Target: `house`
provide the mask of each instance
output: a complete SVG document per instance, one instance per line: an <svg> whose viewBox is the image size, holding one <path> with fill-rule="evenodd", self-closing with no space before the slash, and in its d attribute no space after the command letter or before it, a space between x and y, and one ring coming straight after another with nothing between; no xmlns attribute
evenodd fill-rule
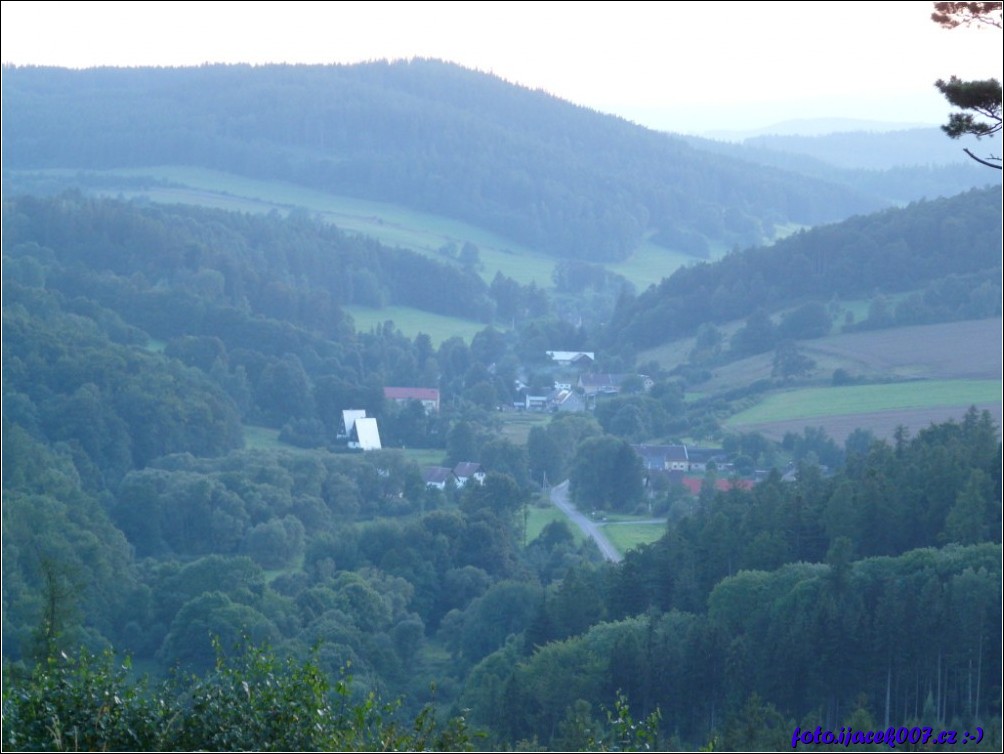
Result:
<svg viewBox="0 0 1004 754"><path fill-rule="evenodd" d="M641 458L646 470L653 471L685 472L690 470L688 452L686 445L632 445L632 447Z"/></svg>
<svg viewBox="0 0 1004 754"><path fill-rule="evenodd" d="M612 374L582 374L579 378L578 385L583 391L586 396L607 395L613 395L619 393L621 389L621 384L626 375Z"/></svg>
<svg viewBox="0 0 1004 754"><path fill-rule="evenodd" d="M422 403L427 414L439 412L440 403L440 394L438 389L417 387L384 387L384 398L399 404L405 404L412 400L416 400Z"/></svg>
<svg viewBox="0 0 1004 754"><path fill-rule="evenodd" d="M617 374L598 374L582 374L579 378L578 385L587 396L606 395L613 395L621 392L623 382L630 377L637 377L641 379L642 387L646 392L654 386L654 380L645 375Z"/></svg>
<svg viewBox="0 0 1004 754"><path fill-rule="evenodd" d="M559 366L572 366L580 368L589 368L595 361L595 352L565 351L545 351L546 355Z"/></svg>
<svg viewBox="0 0 1004 754"><path fill-rule="evenodd" d="M689 457L686 445L669 445L666 457L666 468L672 471L689 471Z"/></svg>
<svg viewBox="0 0 1004 754"><path fill-rule="evenodd" d="M347 409L342 411L342 415L344 431L339 435L346 437L350 436L356 421L361 418L366 418L366 411L361 409Z"/></svg>
<svg viewBox="0 0 1004 754"><path fill-rule="evenodd" d="M452 472L458 487L463 488L471 479L479 484L483 483L486 474L481 470L481 464L473 462L460 462L454 468Z"/></svg>
<svg viewBox="0 0 1004 754"><path fill-rule="evenodd" d="M549 402L549 396L533 395L527 394L525 397L525 409L529 411L543 411L547 409Z"/></svg>
<svg viewBox="0 0 1004 754"><path fill-rule="evenodd" d="M721 448L710 448L688 447L689 470L693 471L704 472L708 470L708 465L713 463L717 470L724 470L728 465L727 460L727 456Z"/></svg>
<svg viewBox="0 0 1004 754"><path fill-rule="evenodd" d="M564 389L557 392L554 397L553 402L557 410L563 412L581 412L586 410L585 400L582 396L570 389Z"/></svg>
<svg viewBox="0 0 1004 754"><path fill-rule="evenodd" d="M642 445L632 445L632 449L638 454L642 461L644 468L649 471L660 471L667 470L666 457L669 446L661 445Z"/></svg>
<svg viewBox="0 0 1004 754"><path fill-rule="evenodd" d="M365 451L381 449L381 441L376 418L363 417L355 420L354 425L350 434L348 444L350 448L358 448Z"/></svg>
<svg viewBox="0 0 1004 754"><path fill-rule="evenodd" d="M427 467L422 470L422 478L427 487L434 487L441 490L445 490L446 485L452 477L452 473L451 469L444 467Z"/></svg>

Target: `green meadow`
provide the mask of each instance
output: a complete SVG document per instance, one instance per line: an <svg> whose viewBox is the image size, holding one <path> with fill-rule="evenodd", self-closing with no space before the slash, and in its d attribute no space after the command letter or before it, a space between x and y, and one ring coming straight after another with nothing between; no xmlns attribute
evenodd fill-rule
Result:
<svg viewBox="0 0 1004 754"><path fill-rule="evenodd" d="M178 203L245 212L258 212L304 210L348 232L372 237L388 246L405 248L443 260L442 248L451 244L461 247L466 241L475 244L479 250L482 277L489 283L498 270L524 284L534 281L543 288L550 286L555 259L509 239L461 221L409 209L399 205L328 193L281 181L265 181L208 169L182 166L161 166L93 172L105 180L120 176L127 179L148 178L157 183L139 188L125 184L120 188L108 188L100 193L127 198L142 198L159 203ZM46 171L51 175L76 176L72 171Z"/></svg>
<svg viewBox="0 0 1004 754"><path fill-rule="evenodd" d="M536 426L545 427L550 421L552 417L551 413L518 411L501 413L502 427L501 434L510 441L519 445L525 445L531 429Z"/></svg>
<svg viewBox="0 0 1004 754"><path fill-rule="evenodd" d="M621 524L608 524L602 527L602 531L610 541L622 554L641 545L650 544L661 538L666 531L665 522L645 524L641 523Z"/></svg>
<svg viewBox="0 0 1004 754"><path fill-rule="evenodd" d="M282 442L278 439L279 431L271 428L253 425L244 424L242 428L246 448L254 450L271 450L281 448L286 449L294 447Z"/></svg>
<svg viewBox="0 0 1004 754"><path fill-rule="evenodd" d="M862 414L883 411L983 404L1001 400L1002 380L933 380L871 385L800 389L772 394L756 405L731 417L725 424L732 429L743 425L852 414Z"/></svg>
<svg viewBox="0 0 1004 754"><path fill-rule="evenodd" d="M539 507L532 505L528 508L526 527L526 542L530 543L534 541L548 524L555 521L564 521L572 533L576 544L581 543L585 536L579 528L567 519L567 517L557 508L549 504L543 507Z"/></svg>
<svg viewBox="0 0 1004 754"><path fill-rule="evenodd" d="M429 448L407 448L399 450L405 457L422 467L439 466L444 466L445 451L441 449Z"/></svg>
<svg viewBox="0 0 1004 754"><path fill-rule="evenodd" d="M169 204L187 204L239 212L287 212L297 209L304 210L348 232L370 236L389 246L406 248L442 260L448 259L440 250L451 244L461 247L468 241L478 246L481 265L478 273L489 283L499 271L523 284L534 282L544 288L552 287L552 275L557 259L507 238L462 221L409 209L399 205L333 194L281 181L259 180L215 170L186 166L154 166L89 172L57 169L16 173L21 181L84 181L90 177L100 184L92 190L104 195ZM694 258L645 242L625 261L605 266L627 278L640 290L658 282L684 264L695 262ZM137 179L150 179L149 185L137 186ZM713 257L720 256L724 250L715 248ZM120 186L115 184L116 177L123 179Z"/></svg>
<svg viewBox="0 0 1004 754"><path fill-rule="evenodd" d="M367 332L388 321L392 321L395 327L411 339L421 333L428 335L436 347L451 337L460 337L469 343L475 334L487 326L483 323L441 315L414 308L401 306L388 306L377 309L359 306L343 306L343 310L353 317L356 332Z"/></svg>

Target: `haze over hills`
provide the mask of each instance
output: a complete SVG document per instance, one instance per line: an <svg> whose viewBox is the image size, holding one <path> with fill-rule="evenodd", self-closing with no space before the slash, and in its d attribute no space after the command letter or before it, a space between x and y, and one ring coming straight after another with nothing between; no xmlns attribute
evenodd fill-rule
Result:
<svg viewBox="0 0 1004 754"><path fill-rule="evenodd" d="M966 145L978 153L988 145L973 138L957 141L948 140L940 129L928 128L902 131L874 132L839 132L810 136L767 135L748 138L739 143L687 136L689 143L697 148L851 187L880 201L901 204L920 199L951 196L971 188L1001 183L999 174L993 175L962 152Z"/></svg>
<svg viewBox="0 0 1004 754"><path fill-rule="evenodd" d="M427 60L347 66L207 66L196 69L97 69L77 71L40 68L6 68L3 72L5 107L4 169L99 168L146 165L193 164L260 178L282 179L333 192L398 203L474 223L555 256L602 261L624 259L648 236L666 248L703 257L717 249L771 240L783 226L818 224L881 207L884 203L846 187L693 149L684 142L458 66Z"/></svg>
<svg viewBox="0 0 1004 754"><path fill-rule="evenodd" d="M806 118L786 120L761 127L744 129L724 129L708 130L697 135L705 138L724 141L741 142L757 137L774 135L808 137L850 132L881 133L905 130L931 128L931 123L913 123L833 117L825 118Z"/></svg>
<svg viewBox="0 0 1004 754"><path fill-rule="evenodd" d="M748 138L742 142L746 146L800 154L830 163L840 168L879 170L913 165L928 166L963 164L975 169L981 167L964 153L963 148L969 148L976 152L993 146L993 141L979 140L970 136L957 140L949 139L939 127L891 129L880 132L856 131L827 132L816 134L800 134L766 133ZM991 177L983 171L983 180L990 181Z"/></svg>

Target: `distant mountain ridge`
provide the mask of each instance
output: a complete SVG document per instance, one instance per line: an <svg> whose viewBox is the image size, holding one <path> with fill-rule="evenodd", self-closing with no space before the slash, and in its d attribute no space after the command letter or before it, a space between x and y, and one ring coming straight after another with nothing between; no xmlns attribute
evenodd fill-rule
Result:
<svg viewBox="0 0 1004 754"><path fill-rule="evenodd" d="M851 131L812 135L764 134L746 139L744 145L756 148L764 148L797 153L823 160L842 168L861 169L885 169L909 165L935 165L966 164L972 162L963 151L963 147L975 148L980 143L974 138L951 140L937 127L927 127L879 132Z"/></svg>
<svg viewBox="0 0 1004 754"><path fill-rule="evenodd" d="M3 71L5 137L2 151L5 169L100 168L162 164L193 164L260 178L278 179L364 198L391 201L476 224L555 256L602 261L625 259L646 237L674 250L700 257L711 251L772 240L779 225L813 225L880 208L884 204L849 187L696 150L681 139L649 130L456 65L428 60L343 66L221 66L77 70L7 67Z"/></svg>
<svg viewBox="0 0 1004 754"><path fill-rule="evenodd" d="M716 129L699 134L706 138L733 141L742 141L761 136L776 135L809 137L851 132L883 133L891 131L931 128L930 123L900 122L834 117L806 118L785 120L762 127L745 129Z"/></svg>
<svg viewBox="0 0 1004 754"><path fill-rule="evenodd" d="M871 196L877 201L903 204L920 199L952 196L970 189L1001 182L999 176L977 164L962 152L963 146L975 146L975 139L962 143L949 139L938 129L928 128L903 131L834 133L822 136L794 136L768 135L747 139L741 143L694 137L684 137L695 148L844 185Z"/></svg>

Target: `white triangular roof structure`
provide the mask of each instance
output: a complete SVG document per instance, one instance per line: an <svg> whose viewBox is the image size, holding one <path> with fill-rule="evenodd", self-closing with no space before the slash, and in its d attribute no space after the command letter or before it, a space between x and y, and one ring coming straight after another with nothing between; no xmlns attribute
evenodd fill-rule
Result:
<svg viewBox="0 0 1004 754"><path fill-rule="evenodd" d="M347 436L351 435L353 427L358 419L366 417L366 411L359 409L347 409L342 411L343 422L344 426L344 434Z"/></svg>
<svg viewBox="0 0 1004 754"><path fill-rule="evenodd" d="M358 442L358 447L365 451L381 449L382 447L376 418L368 418L364 417L356 419L354 427Z"/></svg>

